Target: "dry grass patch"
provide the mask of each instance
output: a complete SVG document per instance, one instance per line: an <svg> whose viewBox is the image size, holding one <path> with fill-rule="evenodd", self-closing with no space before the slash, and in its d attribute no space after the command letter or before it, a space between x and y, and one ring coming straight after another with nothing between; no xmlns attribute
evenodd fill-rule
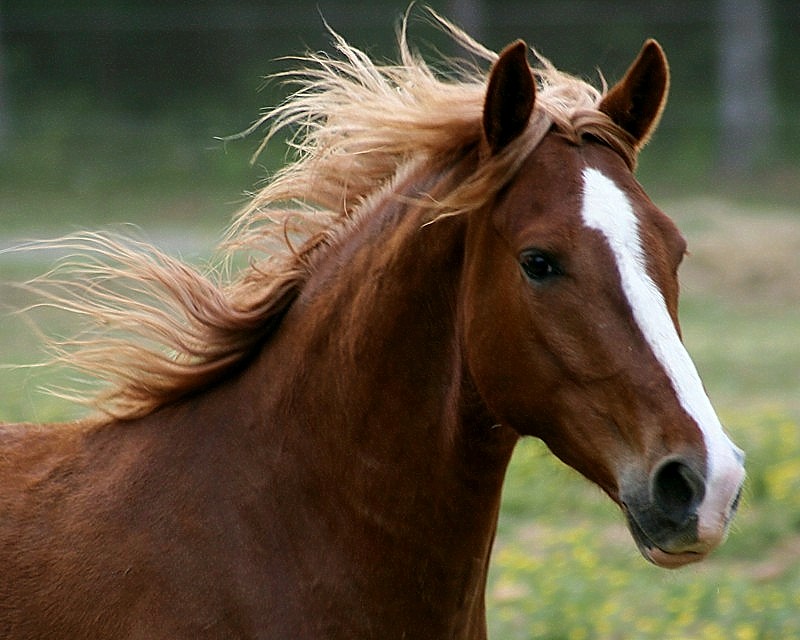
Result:
<svg viewBox="0 0 800 640"><path fill-rule="evenodd" d="M690 295L720 298L737 305L774 305L782 307L800 307L800 210L778 209L753 210L716 199L697 199L692 201L670 203L663 209L678 221L689 241L690 254L685 261L681 273L685 292Z"/></svg>

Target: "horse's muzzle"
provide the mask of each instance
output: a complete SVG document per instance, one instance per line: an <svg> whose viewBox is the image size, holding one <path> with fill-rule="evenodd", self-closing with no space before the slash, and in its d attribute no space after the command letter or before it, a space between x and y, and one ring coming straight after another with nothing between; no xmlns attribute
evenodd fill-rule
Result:
<svg viewBox="0 0 800 640"><path fill-rule="evenodd" d="M726 538L729 524L738 506L744 474L743 468L733 469L724 482L718 482L710 488L704 475L691 461L679 456L669 456L655 466L648 479L622 488L621 501L633 537L642 555L652 563L665 568L675 568L702 560Z"/></svg>

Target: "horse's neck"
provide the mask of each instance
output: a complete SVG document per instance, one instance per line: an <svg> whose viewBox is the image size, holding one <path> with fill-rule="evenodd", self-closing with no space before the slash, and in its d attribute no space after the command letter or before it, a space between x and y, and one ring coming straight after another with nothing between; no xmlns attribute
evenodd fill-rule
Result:
<svg viewBox="0 0 800 640"><path fill-rule="evenodd" d="M430 607L429 625L448 624L436 617L469 619L478 627L482 626L484 576L495 528L502 480L516 436L494 425L474 393L462 365L457 317L465 219L444 220L422 228L422 213L390 200L361 223L348 239L330 251L283 322L283 326L254 369L265 386L264 409L270 452L265 465L274 479L273 491L284 492L291 511L278 517L294 520L301 537L287 540L316 579L367 591L387 609L379 617L390 624L400 624L404 607Z"/></svg>

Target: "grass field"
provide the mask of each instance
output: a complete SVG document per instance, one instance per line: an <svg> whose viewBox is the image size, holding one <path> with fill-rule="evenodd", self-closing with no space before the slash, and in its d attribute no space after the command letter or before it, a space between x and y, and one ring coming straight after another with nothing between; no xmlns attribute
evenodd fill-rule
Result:
<svg viewBox="0 0 800 640"><path fill-rule="evenodd" d="M677 218L689 238L692 254L685 265L682 316L685 339L715 403L734 440L747 451L748 480L745 497L728 542L705 563L670 572L651 567L638 555L616 507L599 491L553 458L537 441L526 441L516 452L506 485L498 539L488 592L491 636L498 639L549 638L555 639L678 638L754 640L800 638L800 338L800 211L736 208L715 199L668 203L665 209ZM210 211L232 211L236 194L207 191L189 205L180 199L146 194L132 200L120 194L115 221L138 221L158 243L162 219L172 220L166 238L175 243L176 229L186 230L177 249L192 255L210 249L227 217ZM39 384L59 384L55 373L45 370L0 369L0 419L48 421L77 415L66 404L36 392ZM21 237L62 232L109 220L96 212L69 218L69 210L97 207L99 203L61 203L42 197L20 205L6 234ZM38 335L21 318L4 314L0 323L0 362L17 363L37 361ZM0 254L0 281L19 281L48 267L16 259L13 254ZM25 226L25 207L58 209L67 212L44 228ZM23 291L0 284L0 303L4 312L27 304ZM36 320L52 332L65 329L59 319L42 312Z"/></svg>

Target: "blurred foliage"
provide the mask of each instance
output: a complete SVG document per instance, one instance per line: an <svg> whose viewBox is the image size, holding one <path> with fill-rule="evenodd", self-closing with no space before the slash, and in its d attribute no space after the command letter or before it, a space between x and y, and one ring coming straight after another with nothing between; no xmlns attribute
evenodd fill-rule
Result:
<svg viewBox="0 0 800 640"><path fill-rule="evenodd" d="M382 3L297 0L291 4L247 0L186 2L145 0L5 0L0 3L0 61L5 97L0 96L5 135L0 141L0 188L26 189L109 190L147 185L211 183L245 189L265 172L249 168L247 160L257 145L256 137L223 145L214 138L244 131L263 107L276 103L285 93L278 83L264 83L263 77L293 64L278 58L313 49L331 50L323 21L379 58L394 58L394 32L407 3L401 1ZM636 1L507 2L484 0L478 36L496 50L514 38L522 37L567 71L598 81L597 69L612 81L620 77L647 36L659 38L669 55L673 74L672 97L660 130L642 161L640 173L645 183L698 190L715 189L717 34L713 3L685 0L667 4ZM799 18L794 2L769 1L773 51L773 84L778 114L771 156L756 177L773 197L789 187L800 148L800 77L795 72ZM453 47L422 19L414 19L411 29L413 42L454 54ZM281 164L285 153L278 142L261 161L269 169ZM429 3L447 16L456 11L456 2L438 1ZM420 18L425 14L420 6L412 14Z"/></svg>

